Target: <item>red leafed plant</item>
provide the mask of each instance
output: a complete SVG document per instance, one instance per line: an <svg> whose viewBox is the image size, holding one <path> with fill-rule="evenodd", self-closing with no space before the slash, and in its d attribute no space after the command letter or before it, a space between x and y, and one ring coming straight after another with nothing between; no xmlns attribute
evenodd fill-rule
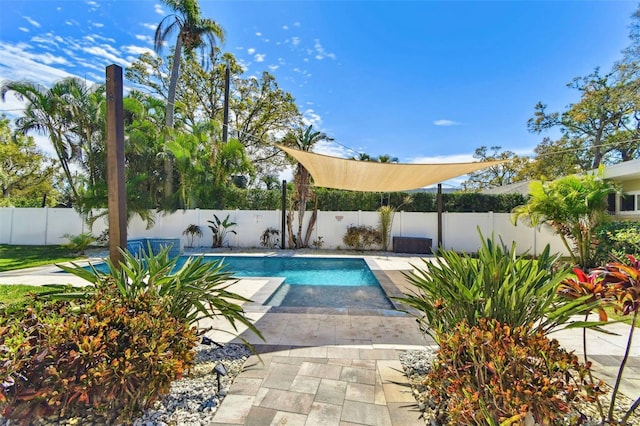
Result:
<svg viewBox="0 0 640 426"><path fill-rule="evenodd" d="M438 357L426 380L432 402L435 406L440 424L456 425L505 424L525 424L525 418L531 416L538 424L551 425L566 425L570 411L583 401L594 401L599 390L585 379L589 365L580 364L576 356L563 350L557 341L548 339L541 330L533 330L531 325L515 327L494 320L480 319L476 326L469 326L466 321L458 324L453 332L440 334Z"/></svg>
<svg viewBox="0 0 640 426"><path fill-rule="evenodd" d="M113 288L99 288L86 307L77 307L67 302L45 305L45 309L29 309L17 317L0 320L0 411L5 418L17 420L18 424L31 424L40 416L82 416L90 410L101 416L109 423L130 423L134 417L168 391L171 382L180 376L193 363L196 338L195 329L171 316L158 298L150 294L143 294L134 300L123 301Z"/></svg>
<svg viewBox="0 0 640 426"><path fill-rule="evenodd" d="M621 362L612 394L609 410L605 420L612 425L615 421L614 416L614 408L623 372L629 357L632 339L640 307L640 261L633 256L627 254L628 264L617 262L611 262L602 267L593 269L588 274L579 269L574 269L574 277L564 280L558 290L560 294L568 298L573 299L585 296L591 296L585 303L585 312L587 316L592 309L596 309L599 314L600 321L608 321L604 307L608 304L623 315L633 315L632 324L630 329L624 356ZM625 424L630 416L640 404L640 398L638 398L622 418L619 424ZM586 334L583 334L583 346L585 361L587 360L586 341ZM604 423L605 417L601 409L600 413Z"/></svg>

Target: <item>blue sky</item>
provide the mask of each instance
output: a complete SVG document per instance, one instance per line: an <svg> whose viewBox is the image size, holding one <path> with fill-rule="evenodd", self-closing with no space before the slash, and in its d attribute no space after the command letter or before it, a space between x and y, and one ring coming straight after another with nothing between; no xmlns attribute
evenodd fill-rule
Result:
<svg viewBox="0 0 640 426"><path fill-rule="evenodd" d="M498 145L521 154L530 153L544 136L527 133L526 124L539 100L547 103L552 112L578 100L578 94L565 86L573 77L586 75L599 66L607 71L628 43L628 26L637 2L610 1L514 2L356 1L200 1L203 16L218 21L227 32L223 50L232 52L246 68L247 75L257 75L268 69L283 89L291 93L307 120L340 143L323 147L323 152L344 156L355 155L345 147L372 155L389 154L405 162L471 161L475 147ZM104 78L104 67L112 63L127 66L142 52L151 49L155 25L170 12L167 7L154 0L79 1L75 0L1 0L0 5L0 79L27 79L47 85L70 74L98 82ZM13 98L0 105L0 111L15 115L20 106Z"/></svg>

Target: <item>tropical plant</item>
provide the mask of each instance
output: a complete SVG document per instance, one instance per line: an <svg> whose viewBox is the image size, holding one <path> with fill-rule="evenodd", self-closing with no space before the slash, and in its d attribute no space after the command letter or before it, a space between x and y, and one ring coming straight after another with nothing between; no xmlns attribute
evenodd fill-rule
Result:
<svg viewBox="0 0 640 426"><path fill-rule="evenodd" d="M539 330L547 333L562 326L573 327L569 323L571 316L584 311L586 299L569 300L559 296L556 290L569 271L557 269L558 256L551 256L548 244L535 260L525 255L517 255L515 242L508 248L495 242L493 237L485 239L479 231L482 244L475 257L452 250L439 250L435 259L423 259L422 267L414 265L414 271L405 274L409 282L415 286L414 290L397 300L419 312L417 319L422 330L436 339L444 333L452 332L458 323L465 321L471 326L475 326L481 318L495 319L501 323L514 327L535 324L535 333Z"/></svg>
<svg viewBox="0 0 640 426"><path fill-rule="evenodd" d="M389 243L391 239L391 232L393 224L394 217L397 210L406 205L412 204L413 200L411 196L407 195L403 200L401 204L396 207L389 205L385 205L381 206L378 210L379 216L379 229L381 237L381 244L383 250L387 250Z"/></svg>
<svg viewBox="0 0 640 426"><path fill-rule="evenodd" d="M26 101L26 106L22 116L16 120L16 130L24 134L33 131L40 134L47 134L52 144L58 160L66 178L67 183L73 194L74 200L78 198L77 185L70 167L72 161L78 159L80 152L79 146L69 137L71 125L68 115L68 100L73 86L79 84L75 79L70 78L56 82L52 87L48 89L38 84L26 81L5 81L0 87L0 96L5 102L7 93L11 92L20 100Z"/></svg>
<svg viewBox="0 0 640 426"><path fill-rule="evenodd" d="M307 169L302 164L298 163L295 170L294 177L294 192L291 199L291 211L288 213L287 220L289 235L289 247L298 248L308 247L312 232L317 216L317 206L307 226L307 229L303 237L303 231L304 217L307 207L308 202L312 201L314 197L311 185L311 176ZM334 140L322 132L313 130L312 125L310 125L305 129L299 128L285 136L283 143L287 145L293 146L302 151L310 151L316 143L323 141L330 141ZM293 211L297 210L297 232L293 234ZM294 235L296 236L295 243L293 239Z"/></svg>
<svg viewBox="0 0 640 426"><path fill-rule="evenodd" d="M513 220L516 225L520 218L525 218L532 227L545 223L551 225L555 231L561 238L574 264L586 268L595 266L595 246L592 244L597 227L606 221L606 202L608 195L616 190L615 185L602 179L602 170L596 175L589 174L577 176L568 176L549 182L543 182L535 181L530 184L530 199L527 204L517 207L513 211Z"/></svg>
<svg viewBox="0 0 640 426"><path fill-rule="evenodd" d="M213 240L212 247L214 248L223 247L226 241L227 235L230 233L235 235L237 231L228 229L238 224L229 220L229 214L222 221L214 214L214 221L209 220L208 223L212 223L209 226L212 232L212 236Z"/></svg>
<svg viewBox="0 0 640 426"><path fill-rule="evenodd" d="M342 241L349 247L359 251L370 248L373 244L380 244L382 240L380 233L378 230L370 226L361 225L361 226L351 225L347 227L347 231Z"/></svg>
<svg viewBox="0 0 640 426"><path fill-rule="evenodd" d="M193 247L194 239L196 236L200 239L203 235L203 232L199 226L194 224L191 224L183 231L182 235L184 235L188 236L189 240L189 247Z"/></svg>
<svg viewBox="0 0 640 426"><path fill-rule="evenodd" d="M90 233L83 233L76 235L66 234L62 236L70 241L62 246L74 251L81 255L85 254L85 250L93 243L96 241L96 237Z"/></svg>
<svg viewBox="0 0 640 426"><path fill-rule="evenodd" d="M611 260L625 261L627 255L640 256L640 223L632 221L612 221L604 224L599 227L596 232L596 239L598 243L596 249L596 258L600 264L604 264Z"/></svg>
<svg viewBox="0 0 640 426"><path fill-rule="evenodd" d="M318 250L322 248L324 244L324 241L322 236L318 236L318 238L313 241L312 244L313 247Z"/></svg>
<svg viewBox="0 0 640 426"><path fill-rule="evenodd" d="M464 320L451 331L440 334L437 358L425 381L435 408L438 424L459 425L511 425L538 424L563 426L578 423L579 418L570 418L570 411L578 407L580 402L591 402L600 392L596 386L584 383L589 367L579 363L577 357L561 348L558 341L548 339L542 330L535 328L530 324L515 326L483 318L478 320L476 325L471 326Z"/></svg>
<svg viewBox="0 0 640 426"><path fill-rule="evenodd" d="M209 45L211 57L215 52L216 39L224 40L224 32L221 26L214 21L200 16L200 8L197 0L163 0L163 2L172 9L173 13L163 18L156 28L154 43L155 52L159 53L169 37L177 31L177 37L174 51L167 98L166 119L165 125L167 129L174 129L174 109L177 83L180 71L181 57L184 48L186 55L192 55L195 49L203 49ZM168 155L164 161L166 179L165 184L165 198L169 198L173 192L173 184L172 161ZM169 131L165 137L165 144L169 141Z"/></svg>
<svg viewBox="0 0 640 426"><path fill-rule="evenodd" d="M603 423L614 424L627 424L627 420L640 405L640 397L634 402L619 422L615 418L614 409L622 377L630 352L632 339L640 309L640 261L633 256L627 255L628 264L617 262L609 263L602 267L592 269L588 274L579 269L574 269L574 276L566 280L560 290L560 294L568 298L574 298L577 292L589 294L586 301L591 302L595 299L597 304L593 304L584 310L588 313L592 308L597 308L600 313L600 320L603 322L608 320L606 313L602 308L607 304L611 304L615 301L614 307L616 311L620 312L624 315L633 315L632 323L629 332L626 349L621 362L613 389L608 412L606 416L601 412ZM583 340L583 347L585 360L587 359L586 340Z"/></svg>
<svg viewBox="0 0 640 426"><path fill-rule="evenodd" d="M0 318L0 412L4 418L14 420L19 424L36 424L39 417L55 415L82 418L91 413L99 424L130 424L140 413L168 391L171 382L180 377L193 364L197 330L173 316L165 308L166 298L149 292L124 300L109 278L96 282L95 292L85 304L79 305L68 302L50 303L39 309L31 308Z"/></svg>
<svg viewBox="0 0 640 426"><path fill-rule="evenodd" d="M263 233L260 239L260 246L271 249L276 247L278 243L278 238L280 231L272 227L268 227Z"/></svg>

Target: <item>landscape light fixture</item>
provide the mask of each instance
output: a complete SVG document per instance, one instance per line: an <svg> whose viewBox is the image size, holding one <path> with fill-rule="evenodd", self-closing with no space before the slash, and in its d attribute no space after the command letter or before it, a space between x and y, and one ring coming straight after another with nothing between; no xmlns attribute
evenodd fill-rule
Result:
<svg viewBox="0 0 640 426"><path fill-rule="evenodd" d="M217 386L218 394L220 394L221 390L221 376L226 376L227 372L227 370L223 363L218 363L214 368L214 372L216 373L217 377Z"/></svg>

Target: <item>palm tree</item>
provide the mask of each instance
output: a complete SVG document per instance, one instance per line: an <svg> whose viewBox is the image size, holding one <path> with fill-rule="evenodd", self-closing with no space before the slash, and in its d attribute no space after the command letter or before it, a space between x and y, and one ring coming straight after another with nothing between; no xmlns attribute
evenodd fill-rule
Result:
<svg viewBox="0 0 640 426"><path fill-rule="evenodd" d="M399 161L397 157L393 157L387 154L385 154L377 157L376 161L380 163L398 163L398 161Z"/></svg>
<svg viewBox="0 0 640 426"><path fill-rule="evenodd" d="M80 147L69 137L71 124L69 118L69 99L73 86L78 83L74 79L65 79L55 83L49 90L41 85L27 81L6 81L0 87L0 96L4 102L7 92L13 92L18 99L27 103L22 116L16 120L17 131L23 134L33 131L40 134L48 134L75 199L79 197L70 168L70 162L80 156Z"/></svg>
<svg viewBox="0 0 640 426"><path fill-rule="evenodd" d="M298 211L298 229L295 244L292 242L291 228L289 233L290 245L295 245L296 248L307 247L313 226L314 222L314 217L310 220L304 240L302 234L303 221L308 201L312 198L313 193L310 187L310 174L306 168L299 162L296 167L294 178L294 185L295 189L293 197L294 203ZM305 130L299 129L287 135L284 140L285 143L292 145L303 151L311 151L312 147L318 142L323 141L332 141L333 139L329 137L323 132L313 131L311 124ZM291 226L291 219L288 224Z"/></svg>
<svg viewBox="0 0 640 426"><path fill-rule="evenodd" d="M174 52L167 99L166 120L165 125L168 131L174 127L174 111L177 81L179 76L182 53L183 49L189 56L196 49L204 49L209 45L211 57L215 54L216 39L224 40L224 32L221 26L214 21L200 16L200 8L197 0L161 0L175 12L163 18L156 28L154 46L155 51L159 53L170 35L178 32ZM165 174L165 200L169 200L173 192L173 175L171 158L167 155L164 162ZM165 148L169 138L168 132L165 136Z"/></svg>

